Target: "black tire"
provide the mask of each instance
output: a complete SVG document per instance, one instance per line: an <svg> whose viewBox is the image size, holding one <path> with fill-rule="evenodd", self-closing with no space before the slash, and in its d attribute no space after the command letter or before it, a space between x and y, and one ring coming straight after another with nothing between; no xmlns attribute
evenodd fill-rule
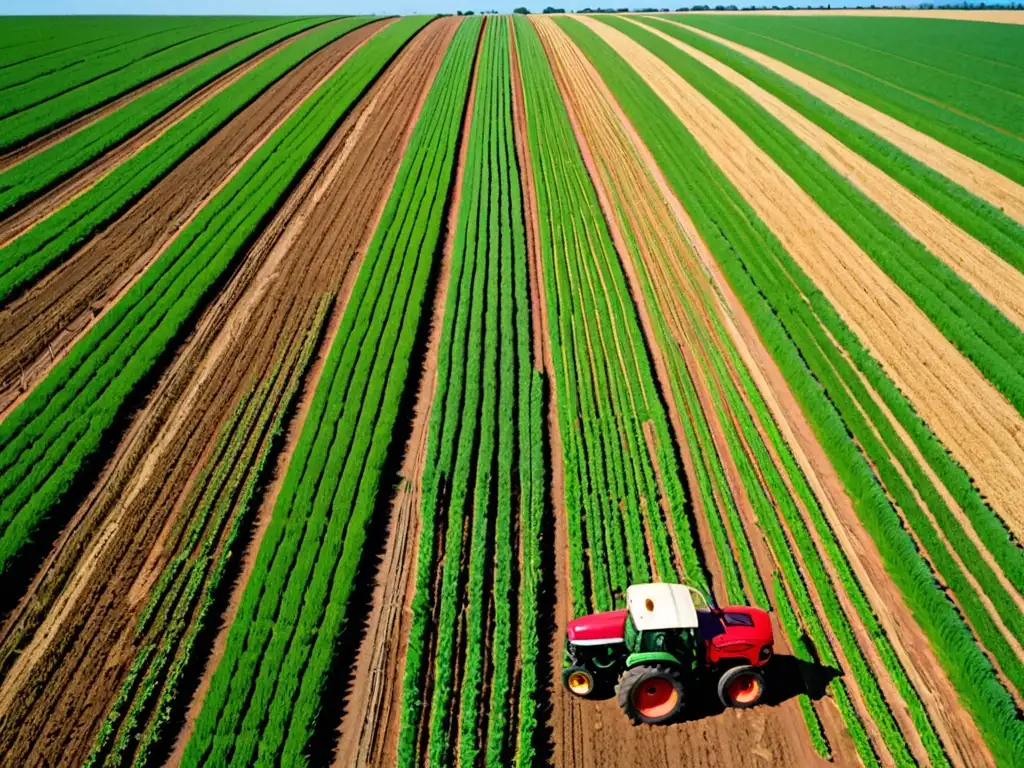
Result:
<svg viewBox="0 0 1024 768"><path fill-rule="evenodd" d="M738 708L749 708L757 705L763 697L765 686L763 674L753 666L737 666L729 669L724 672L719 680L717 688L720 701L725 707Z"/></svg>
<svg viewBox="0 0 1024 768"><path fill-rule="evenodd" d="M597 689L598 685L598 680L590 670L580 665L573 665L563 669L562 676L563 685L569 693L580 698L591 698ZM578 693L570 684L570 677L581 673L590 679L590 689L585 693Z"/></svg>
<svg viewBox="0 0 1024 768"><path fill-rule="evenodd" d="M672 720L683 707L685 703L683 686L679 669L673 665L661 664L635 666L623 672L616 687L617 701L627 716L635 723L660 724ZM653 701L648 703L645 711L643 696L653 696ZM660 698L667 693L669 697L662 702ZM670 691L666 690L665 685L670 686Z"/></svg>

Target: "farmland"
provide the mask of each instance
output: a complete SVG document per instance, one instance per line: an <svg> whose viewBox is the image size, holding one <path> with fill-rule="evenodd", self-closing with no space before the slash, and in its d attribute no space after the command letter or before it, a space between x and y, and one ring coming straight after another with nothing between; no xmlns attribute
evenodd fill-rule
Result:
<svg viewBox="0 0 1024 768"><path fill-rule="evenodd" d="M281 764L483 766L712 765L1024 766L1024 95L1024 28L1010 12L904 16L690 13L383 17L367 16L9 18L0 34L0 672L0 752L10 764L114 766ZM687 678L684 711L667 725L632 725L610 695L572 697L562 685L565 630L574 616L625 608L628 586L683 581L723 604L766 610L775 638L761 705L726 709L707 678Z"/></svg>

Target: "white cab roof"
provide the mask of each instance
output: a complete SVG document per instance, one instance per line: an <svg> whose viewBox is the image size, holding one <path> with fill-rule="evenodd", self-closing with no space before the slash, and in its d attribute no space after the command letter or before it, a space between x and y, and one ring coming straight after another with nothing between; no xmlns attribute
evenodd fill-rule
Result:
<svg viewBox="0 0 1024 768"><path fill-rule="evenodd" d="M631 616L638 630L643 631L684 628L696 628L698 624L697 614L689 587L677 584L655 583L630 586L627 590L627 605Z"/></svg>

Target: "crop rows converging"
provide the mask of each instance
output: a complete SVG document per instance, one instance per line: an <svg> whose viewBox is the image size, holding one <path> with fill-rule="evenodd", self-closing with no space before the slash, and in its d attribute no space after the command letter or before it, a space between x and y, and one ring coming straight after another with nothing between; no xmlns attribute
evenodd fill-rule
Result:
<svg viewBox="0 0 1024 768"><path fill-rule="evenodd" d="M1024 130L1024 28L1010 11L948 11L931 18L786 13L589 13L386 17L367 7L350 16L7 18L0 27L0 636L0 752L11 765L338 765L465 766L714 765L1024 766ZM570 619L625 608L631 584L686 582L718 606L749 605L768 611L775 639L761 704L728 710L702 643L682 677L682 712L661 728L633 725L615 683L636 648L625 646L588 697L573 696L562 681Z"/></svg>

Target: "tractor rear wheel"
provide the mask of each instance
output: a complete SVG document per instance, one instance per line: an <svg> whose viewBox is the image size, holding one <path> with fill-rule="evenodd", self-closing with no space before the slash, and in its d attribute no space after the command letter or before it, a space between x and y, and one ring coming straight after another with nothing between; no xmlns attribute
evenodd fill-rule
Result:
<svg viewBox="0 0 1024 768"><path fill-rule="evenodd" d="M684 692L678 668L670 665L656 664L654 665L638 665L623 672L616 687L618 705L633 722L656 724L667 722L677 715L684 705Z"/></svg>
<svg viewBox="0 0 1024 768"><path fill-rule="evenodd" d="M718 684L718 694L723 706L737 708L749 708L755 706L762 698L765 686L763 674L752 666L739 666L728 669L721 677Z"/></svg>

